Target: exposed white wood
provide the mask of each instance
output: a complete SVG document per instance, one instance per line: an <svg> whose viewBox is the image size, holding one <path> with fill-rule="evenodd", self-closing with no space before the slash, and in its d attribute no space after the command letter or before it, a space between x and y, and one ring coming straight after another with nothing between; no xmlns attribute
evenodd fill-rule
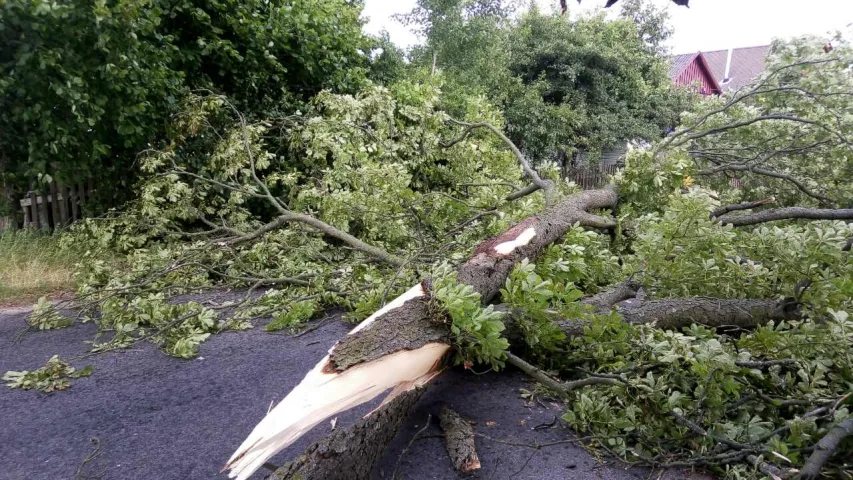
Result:
<svg viewBox="0 0 853 480"><path fill-rule="evenodd" d="M291 444L316 425L334 415L371 400L392 387L391 398L406 390L427 382L434 376L442 358L450 348L446 343L430 343L418 349L398 351L369 362L356 365L342 372L324 372L330 357L324 357L288 395L257 426L229 460L225 469L230 469L229 477L245 480L274 455Z"/></svg>
<svg viewBox="0 0 853 480"><path fill-rule="evenodd" d="M536 231L534 227L528 227L515 239L511 241L501 243L494 247L495 251L500 254L505 255L509 254L517 248L528 244L536 235Z"/></svg>

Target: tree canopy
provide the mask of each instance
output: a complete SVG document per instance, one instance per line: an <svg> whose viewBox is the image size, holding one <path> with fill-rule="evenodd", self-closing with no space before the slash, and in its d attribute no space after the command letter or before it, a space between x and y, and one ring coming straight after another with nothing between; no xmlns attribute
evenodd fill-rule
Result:
<svg viewBox="0 0 853 480"><path fill-rule="evenodd" d="M108 206L127 199L126 190L136 182L136 153L150 145L158 145L170 124L169 116L179 110L181 98L189 91L206 89L228 96L248 114L287 109L325 89L345 92L357 89L366 78L366 52L372 44L361 32L360 4L342 0L324 0L223 2L214 0L133 0L110 2L20 0L5 2L0 7L0 73L0 157L6 185L26 192L30 178L48 174L67 182L94 180L126 188L97 189Z"/></svg>
<svg viewBox="0 0 853 480"><path fill-rule="evenodd" d="M639 1L626 2L620 20L607 21L602 13L576 17L541 13L534 5L517 19L518 2L472 1L433 2L424 0L403 20L417 27L426 40L425 45L412 53L414 63L427 67L434 62L448 76L449 88L486 94L491 101L502 108L506 117L508 135L522 150L537 162L553 160L558 152L571 156L585 151L593 158L602 151L632 140L653 141L678 124L680 113L689 106L688 93L675 90L668 77L668 65L661 44L668 36L665 13Z"/></svg>

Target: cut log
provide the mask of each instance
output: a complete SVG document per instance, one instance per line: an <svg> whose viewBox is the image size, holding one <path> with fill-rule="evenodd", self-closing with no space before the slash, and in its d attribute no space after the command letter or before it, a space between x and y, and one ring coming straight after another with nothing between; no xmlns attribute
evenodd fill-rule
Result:
<svg viewBox="0 0 853 480"><path fill-rule="evenodd" d="M470 474L481 468L480 462L476 451L474 430L472 424L466 420L453 410L445 406L439 414L440 424L444 434L446 448L454 468L459 472Z"/></svg>
<svg viewBox="0 0 853 480"><path fill-rule="evenodd" d="M366 319L330 350L328 354L289 395L262 420L227 463L231 478L246 479L270 458L326 418L375 398L387 389L393 389L381 406L366 417L386 413L395 398L425 384L441 372L441 364L451 347L449 326L440 312L432 312L428 281L414 287ZM498 293L516 262L526 258L535 259L544 247L559 239L575 224L611 229L615 225L611 220L588 212L588 210L615 207L618 198L614 187L572 195L545 210L541 215L524 220L501 235L480 244L469 261L459 269L457 281L473 286L485 304ZM350 457L344 454L316 455L309 450L304 454L315 460L307 470L301 466L280 471L280 478L328 478L323 472L346 472L349 480L367 479L369 472L350 470ZM337 433L315 445L330 445L343 435L355 442L384 442L373 450L375 458L358 457L360 462L373 465L394 435L367 438L364 430L357 426L350 432ZM395 411L394 418L405 413Z"/></svg>

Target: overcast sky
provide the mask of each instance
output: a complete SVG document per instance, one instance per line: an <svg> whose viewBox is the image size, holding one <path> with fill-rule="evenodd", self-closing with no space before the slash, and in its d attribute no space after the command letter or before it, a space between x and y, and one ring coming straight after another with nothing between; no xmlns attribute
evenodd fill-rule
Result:
<svg viewBox="0 0 853 480"><path fill-rule="evenodd" d="M675 31L669 43L674 53L688 53L768 44L774 37L787 37L809 33L822 35L835 30L849 31L849 26L853 20L853 0L690 0L690 8L679 7L666 0L652 0L655 4L668 8ZM419 42L418 38L404 26L390 18L394 13L406 13L412 9L417 0L366 0L364 15L371 19L366 28L373 34L386 29L395 43L405 47ZM570 12L591 11L603 5L606 0L584 0L580 6L573 0L569 0ZM542 8L551 8L557 4L557 0L536 0ZM618 4L611 9L610 16L618 13Z"/></svg>

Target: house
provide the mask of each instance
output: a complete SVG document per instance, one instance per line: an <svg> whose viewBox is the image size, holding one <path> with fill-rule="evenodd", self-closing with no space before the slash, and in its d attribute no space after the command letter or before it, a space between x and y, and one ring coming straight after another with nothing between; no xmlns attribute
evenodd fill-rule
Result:
<svg viewBox="0 0 853 480"><path fill-rule="evenodd" d="M769 50L769 45L677 55L673 57L670 72L670 77L676 85L698 85L699 92L705 95L718 94L733 90L737 90L751 82L765 70L765 58Z"/></svg>

